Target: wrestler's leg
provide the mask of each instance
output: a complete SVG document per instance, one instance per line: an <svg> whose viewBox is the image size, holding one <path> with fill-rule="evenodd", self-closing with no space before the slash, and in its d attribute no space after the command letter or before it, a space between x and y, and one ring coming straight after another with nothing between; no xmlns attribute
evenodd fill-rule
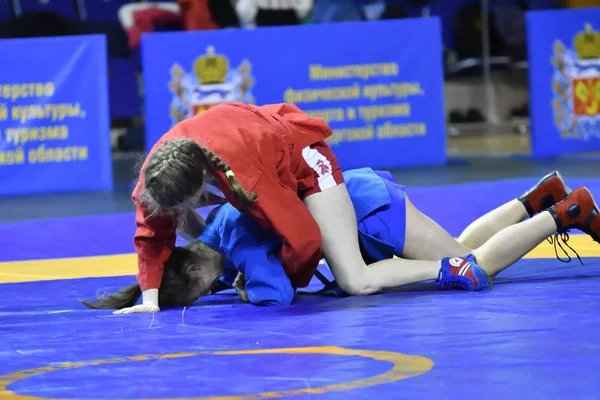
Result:
<svg viewBox="0 0 600 400"><path fill-rule="evenodd" d="M460 243L454 238L442 227L429 217L418 210L406 195L405 199L406 205L406 215L405 242L402 257L417 260L438 260L448 257L461 257L471 253L473 249Z"/></svg>
<svg viewBox="0 0 600 400"><path fill-rule="evenodd" d="M501 230L509 226L517 223L529 216L533 216L543 211L564 199L571 191L565 183L559 172L553 171L541 178L539 182L522 195L515 199L486 214L469 225L461 235L458 240L463 244L472 248L476 248L482 245L495 234Z"/></svg>
<svg viewBox="0 0 600 400"><path fill-rule="evenodd" d="M530 219L514 225L506 227L494 235L485 243L473 252L477 260L479 266L491 277L496 275L520 259L532 250L547 238L556 232L557 228L556 222L552 216L547 210Z"/></svg>
<svg viewBox="0 0 600 400"><path fill-rule="evenodd" d="M526 210L518 200L507 203L483 217L484 221L474 222L475 228L472 232L476 232L478 226L487 228L482 235L492 234L491 238L475 249L466 246L455 239L433 220L418 210L407 198L406 203L407 222L406 227L406 236L403 257L414 259L436 260L448 257L463 257L470 253L475 255L479 266L485 270L490 276L494 276L521 258L538 245L546 238L556 232L556 224L548 212L544 212L535 216L531 219L516 223L527 216ZM501 222L502 215L507 219L514 217L510 224Z"/></svg>
<svg viewBox="0 0 600 400"><path fill-rule="evenodd" d="M436 279L439 273L440 261L423 261L407 260L399 258L381 261L367 266L362 257L359 248L357 222L354 208L345 185L343 183L306 197L304 201L321 230L324 255L340 287L349 294L358 295L364 295L374 293L385 288L390 288L417 282Z"/></svg>
<svg viewBox="0 0 600 400"><path fill-rule="evenodd" d="M494 235L498 232L507 227L516 224L526 218L528 215L526 208L518 199L514 199L487 213L470 224L462 233L458 239L459 242L468 247L473 248L477 248L484 244Z"/></svg>
<svg viewBox="0 0 600 400"><path fill-rule="evenodd" d="M479 265L492 277L525 255L546 238L557 231L566 232L570 229L578 229L588 234L594 240L600 244L600 211L591 193L585 188L579 188L569 194L567 198L528 220L506 228L499 232L478 249L473 252Z"/></svg>
<svg viewBox="0 0 600 400"><path fill-rule="evenodd" d="M464 257L470 253L474 255L478 266L484 270L491 278L511 265L533 249L549 236L556 232L557 226L549 211L539 214L528 220L501 229L479 248L472 250L457 241L440 226L418 210L407 200L407 215L406 238L403 256L407 256L428 259L441 259L447 257ZM467 265L466 261L460 261L461 265ZM505 210L508 214L511 210ZM506 209L512 206L508 205Z"/></svg>
<svg viewBox="0 0 600 400"><path fill-rule="evenodd" d="M422 213L407 199L406 206L406 242L404 254L407 258L424 259L434 259L464 255L466 250L478 248L488 241L491 237L505 228L518 223L528 217L538 213L564 199L570 191L559 173L555 171L546 175L535 185L521 196L508 202L484 215L469 225L459 237L457 245L450 235L434 221Z"/></svg>
<svg viewBox="0 0 600 400"><path fill-rule="evenodd" d="M386 182L392 203L388 209L382 210L370 218L381 218L384 225L389 225L384 234L394 236L388 238L384 241L394 244L397 249L402 249L401 254L403 258L415 260L438 260L448 257L461 257L471 253L474 249L458 241L436 222L416 208L405 193L404 186ZM510 214L517 217L510 224L515 223L526 216L526 210L518 200L517 204L509 203L490 213L474 223L474 233L483 231L477 227L484 227L499 219L508 220ZM504 221L499 221L494 229L489 229L490 233L485 233L485 240L504 227Z"/></svg>

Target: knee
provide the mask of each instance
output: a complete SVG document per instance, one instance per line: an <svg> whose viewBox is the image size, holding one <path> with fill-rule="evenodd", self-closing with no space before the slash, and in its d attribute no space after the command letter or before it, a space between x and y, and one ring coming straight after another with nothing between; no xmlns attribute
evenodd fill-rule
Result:
<svg viewBox="0 0 600 400"><path fill-rule="evenodd" d="M341 279L337 280L338 284L343 291L350 295L355 296L359 296L372 294L377 292L377 288L374 288L367 279L363 279L363 277L351 277L353 278Z"/></svg>

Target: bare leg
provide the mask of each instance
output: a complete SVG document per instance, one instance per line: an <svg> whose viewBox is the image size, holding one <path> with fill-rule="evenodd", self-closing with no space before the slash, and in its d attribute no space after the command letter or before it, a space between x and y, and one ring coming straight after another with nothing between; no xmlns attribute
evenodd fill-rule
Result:
<svg viewBox="0 0 600 400"><path fill-rule="evenodd" d="M322 236L324 255L338 283L343 290L352 295L364 295L374 293L385 288L390 288L417 282L436 279L439 271L440 265L439 261L417 261L401 259L393 259L381 261L367 266L362 258L359 248L358 233L356 215L345 184L341 184L324 191L307 197L304 201L320 228Z"/></svg>
<svg viewBox="0 0 600 400"><path fill-rule="evenodd" d="M546 238L556 232L557 228L555 221L549 212L545 211L530 219L506 228L497 233L478 249L473 252L480 266L487 272L489 276L494 276L511 265L537 246Z"/></svg>
<svg viewBox="0 0 600 400"><path fill-rule="evenodd" d="M438 260L448 257L461 257L471 253L472 249L460 243L454 238L442 227L429 217L418 210L406 196L406 227L405 242L402 257L414 260Z"/></svg>
<svg viewBox="0 0 600 400"><path fill-rule="evenodd" d="M403 257L414 259L437 260L448 257L462 257L470 253L474 254L479 264L490 276L494 276L511 265L537 246L546 238L556 232L557 227L551 215L547 212L543 212L530 219L518 223L527 216L524 205L517 200L509 202L487 214L473 223L471 233L481 232L482 236L493 235L475 250L461 244L434 221L419 211L407 198L406 220L407 220L405 245ZM499 221L503 218L507 218L505 222Z"/></svg>
<svg viewBox="0 0 600 400"><path fill-rule="evenodd" d="M469 225L460 236L458 241L469 248L477 248L481 246L494 235L498 232L507 227L515 224L526 218L528 214L522 203L518 200L514 199L495 209L484 215Z"/></svg>

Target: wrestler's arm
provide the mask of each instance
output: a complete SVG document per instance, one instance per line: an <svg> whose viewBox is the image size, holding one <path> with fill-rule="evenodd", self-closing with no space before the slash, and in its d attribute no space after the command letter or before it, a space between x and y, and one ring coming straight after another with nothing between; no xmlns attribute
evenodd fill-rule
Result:
<svg viewBox="0 0 600 400"><path fill-rule="evenodd" d="M238 282L239 289L244 289L249 302L255 305L288 305L292 302L295 291L289 279L286 275L277 253L281 246L281 241L275 234L264 229L249 217L242 214L235 210L231 210L227 223L221 232L221 250L226 257L243 276L237 276L244 281Z"/></svg>
<svg viewBox="0 0 600 400"><path fill-rule="evenodd" d="M176 233L176 224L173 218L165 216L158 216L151 217L147 208L143 206L139 200L139 194L142 186L138 183L133 194L133 200L136 207L136 224L137 228L134 237L134 245L138 258L138 265L139 271L137 275L138 282L142 291L142 304L115 311L114 314L150 313L160 311L158 300L164 266L164 262L168 259L175 245Z"/></svg>

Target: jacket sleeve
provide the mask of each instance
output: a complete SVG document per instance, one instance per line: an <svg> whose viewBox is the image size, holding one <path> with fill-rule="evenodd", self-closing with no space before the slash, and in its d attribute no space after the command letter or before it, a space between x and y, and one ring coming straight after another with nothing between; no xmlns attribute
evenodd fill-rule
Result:
<svg viewBox="0 0 600 400"><path fill-rule="evenodd" d="M270 231L263 228L249 217L236 213L230 213L233 217L224 222L220 236L220 249L230 263L234 266L237 271L244 273L246 283L245 288L249 299L252 304L265 306L272 305L290 305L293 299L295 291L281 264L276 252L281 247L281 240Z"/></svg>
<svg viewBox="0 0 600 400"><path fill-rule="evenodd" d="M290 305L294 297L295 291L289 279L286 275L279 259L275 253L257 252L254 257L248 260L245 270L244 275L246 283L245 288L246 292L251 303L255 305L267 306L278 305Z"/></svg>
<svg viewBox="0 0 600 400"><path fill-rule="evenodd" d="M258 196L257 204L250 210L249 214L259 221L269 221L271 227L278 235L283 242L279 254L280 259L288 276L295 287L307 287L322 257L322 240L319 226L295 191L288 187L282 185L274 178L264 174L259 178L254 190Z"/></svg>
<svg viewBox="0 0 600 400"><path fill-rule="evenodd" d="M141 290L154 289L160 288L164 266L164 262L168 259L175 245L176 235L176 222L171 216L154 216L149 218L149 212L147 208L140 203L139 197L143 187L143 176L140 174L140 178L133 192L132 198L136 209L136 214L135 219L137 228L134 237L134 244L135 250L138 256L138 265L139 271L137 277Z"/></svg>

